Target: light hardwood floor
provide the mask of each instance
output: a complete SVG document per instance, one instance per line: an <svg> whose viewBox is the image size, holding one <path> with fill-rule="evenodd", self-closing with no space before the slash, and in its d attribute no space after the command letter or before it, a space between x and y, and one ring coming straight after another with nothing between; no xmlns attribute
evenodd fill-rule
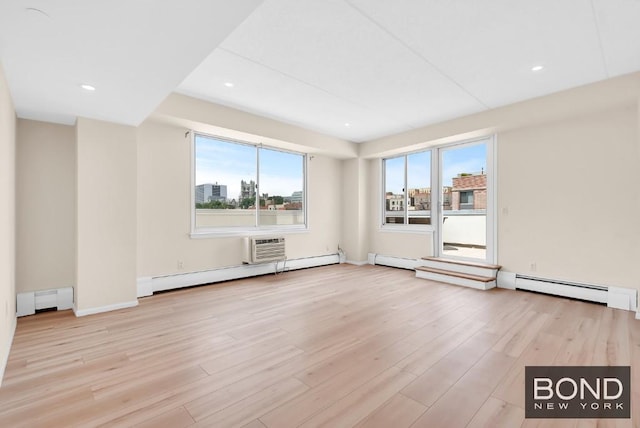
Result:
<svg viewBox="0 0 640 428"><path fill-rule="evenodd" d="M416 279L413 272L384 267L335 265L176 291L141 299L139 307L76 319L70 311L44 313L20 319L0 395L0 427L132 426L151 427L385 427L522 427L537 426L588 427L604 426L639 427L639 420L524 420L524 365L632 365L632 411L640 406L640 324L631 313L582 302L507 290L480 291Z"/></svg>

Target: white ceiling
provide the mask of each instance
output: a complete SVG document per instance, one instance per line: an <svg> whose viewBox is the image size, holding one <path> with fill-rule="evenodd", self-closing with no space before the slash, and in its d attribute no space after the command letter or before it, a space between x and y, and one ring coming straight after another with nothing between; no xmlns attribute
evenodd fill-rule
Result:
<svg viewBox="0 0 640 428"><path fill-rule="evenodd" d="M612 77L640 70L640 0L393 0L264 0L220 1L120 0L107 2L24 0L0 1L0 53L19 116L66 122L78 115L137 125L173 90L353 141L365 141ZM94 84L99 89L88 95L77 88L82 81ZM27 11L28 7L40 8L51 17ZM542 71L530 71L534 65L545 65Z"/></svg>
<svg viewBox="0 0 640 428"><path fill-rule="evenodd" d="M133 125L137 125L147 117L168 94L234 29L260 4L262 0L192 0L186 1L164 0L116 0L98 1L76 0L0 0L0 56L18 116L26 118L71 124L80 116ZM79 86L84 83L96 86L95 92L84 91Z"/></svg>

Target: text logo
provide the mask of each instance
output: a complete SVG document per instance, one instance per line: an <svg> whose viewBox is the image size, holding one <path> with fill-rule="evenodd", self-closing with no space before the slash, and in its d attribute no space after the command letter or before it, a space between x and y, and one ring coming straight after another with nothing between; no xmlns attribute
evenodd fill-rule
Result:
<svg viewBox="0 0 640 428"><path fill-rule="evenodd" d="M593 366L589 367L577 366L526 366L525 371L525 418L630 418L630 366Z"/></svg>

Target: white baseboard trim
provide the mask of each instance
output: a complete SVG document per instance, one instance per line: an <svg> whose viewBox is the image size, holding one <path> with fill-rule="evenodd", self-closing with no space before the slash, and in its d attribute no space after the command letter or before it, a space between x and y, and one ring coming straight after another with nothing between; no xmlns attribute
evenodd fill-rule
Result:
<svg viewBox="0 0 640 428"><path fill-rule="evenodd" d="M150 296L153 294L152 277L141 277L137 279L137 298Z"/></svg>
<svg viewBox="0 0 640 428"><path fill-rule="evenodd" d="M640 311L639 309L636 313L635 318L638 320L640 320Z"/></svg>
<svg viewBox="0 0 640 428"><path fill-rule="evenodd" d="M356 261L346 260L345 263L357 266L361 266L369 264L369 262L367 261Z"/></svg>
<svg viewBox="0 0 640 428"><path fill-rule="evenodd" d="M91 315L95 314L123 309L138 306L138 300L133 301L118 303L94 308L84 309L78 310L74 302L73 308L72 308L76 317Z"/></svg>
<svg viewBox="0 0 640 428"><path fill-rule="evenodd" d="M506 289L515 290L516 288L516 274L511 272L499 270L497 274L497 287Z"/></svg>
<svg viewBox="0 0 640 428"><path fill-rule="evenodd" d="M13 341L17 325L17 318L13 317L12 325L10 328L10 332L8 340L6 344L6 353L0 362L0 387L2 386L5 370L8 363L8 360Z"/></svg>
<svg viewBox="0 0 640 428"><path fill-rule="evenodd" d="M17 293L16 296L17 305L16 308L16 316L19 317L35 314L35 292L24 292L22 293Z"/></svg>
<svg viewBox="0 0 640 428"><path fill-rule="evenodd" d="M636 312L638 308L637 301L637 290L622 287L608 286L608 293L607 306L614 308L627 310Z"/></svg>
<svg viewBox="0 0 640 428"><path fill-rule="evenodd" d="M340 258L338 254L332 254L328 255L296 259L292 259L285 262L276 262L235 266L204 271L154 277L150 277L151 293L155 292L213 283L268 274L280 273L286 271L315 267L340 263ZM139 292L148 290L148 278L138 278L138 297L142 297Z"/></svg>
<svg viewBox="0 0 640 428"><path fill-rule="evenodd" d="M412 270L420 265L419 261L415 259L396 257L370 253L368 255L368 264L388 266L405 269Z"/></svg>

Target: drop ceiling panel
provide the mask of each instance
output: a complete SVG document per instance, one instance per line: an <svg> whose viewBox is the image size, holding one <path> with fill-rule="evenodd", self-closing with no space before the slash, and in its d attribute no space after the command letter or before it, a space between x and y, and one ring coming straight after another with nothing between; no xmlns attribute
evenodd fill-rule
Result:
<svg viewBox="0 0 640 428"><path fill-rule="evenodd" d="M541 0L526 2L507 0L319 0L194 0L187 2L152 0L89 2L81 0L9 0L0 2L0 58L19 117L73 124L77 116L135 125L146 118L163 98L174 90L354 141L364 141L589 83L640 70L640 0ZM80 83L90 83L98 88L93 94L80 90ZM219 85L224 78L237 84L232 92ZM540 64L546 68L534 74L531 67Z"/></svg>
<svg viewBox="0 0 640 428"><path fill-rule="evenodd" d="M598 35L589 0L543 0L531 2L515 2L511 0L498 0L487 2L468 0L418 2L410 0L400 0L392 2L372 2L364 0L349 0L350 4L393 34L401 41L490 107L494 107L607 78L598 39ZM531 72L531 67L538 64L545 65L544 71L537 74Z"/></svg>
<svg viewBox="0 0 640 428"><path fill-rule="evenodd" d="M604 54L610 76L622 75L636 71L640 69L640 0L593 0L594 8L604 50Z"/></svg>
<svg viewBox="0 0 640 428"><path fill-rule="evenodd" d="M57 2L34 0L30 2L8 1L0 3L0 54L18 116L33 115L40 111L41 118L65 117L67 122L74 122L76 115L134 125L144 120L163 99L243 20L260 4L260 0L218 1L196 0L187 3L164 0L89 2L80 0ZM89 83L98 89L89 95L79 88L81 83Z"/></svg>
<svg viewBox="0 0 640 428"><path fill-rule="evenodd" d="M178 91L184 94L204 99L283 121L351 141L360 141L388 132L400 132L410 129L405 123L392 123L387 116L363 106L355 104L258 64L221 49L216 49L180 86ZM234 84L229 87L224 84Z"/></svg>
<svg viewBox="0 0 640 428"><path fill-rule="evenodd" d="M343 1L312 1L288 0L265 3L221 45L224 49L295 79L361 106L383 113L390 123L435 122L484 109L483 105L414 53Z"/></svg>

